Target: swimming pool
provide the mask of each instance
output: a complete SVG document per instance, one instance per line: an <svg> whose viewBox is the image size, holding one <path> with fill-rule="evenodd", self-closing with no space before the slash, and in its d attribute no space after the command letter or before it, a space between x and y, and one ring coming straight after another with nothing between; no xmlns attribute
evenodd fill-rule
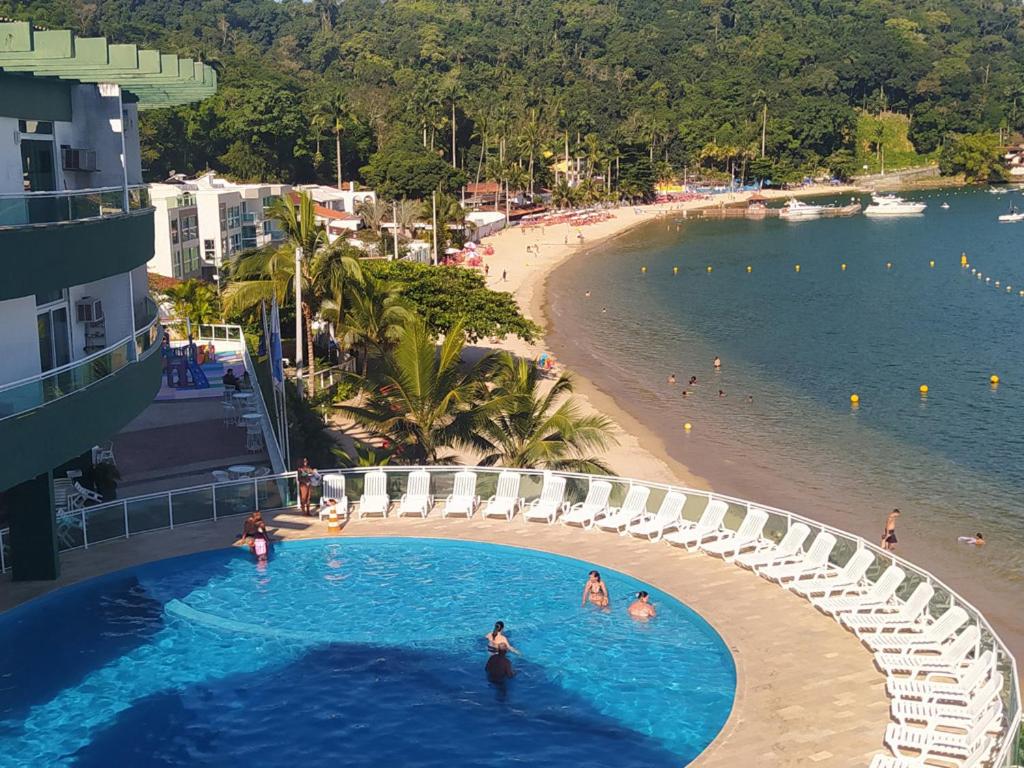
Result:
<svg viewBox="0 0 1024 768"><path fill-rule="evenodd" d="M258 567L244 550L220 550L152 563L64 589L0 616L0 766L237 765L252 759L262 766L508 766L677 766L691 761L719 733L731 710L735 689L734 660L716 632L687 606L628 576L604 570L613 605L608 613L579 605L589 563L525 549L467 542L386 537L288 542L277 546L269 563ZM518 675L504 690L487 684L482 670L487 657L484 635L500 618L511 641L523 654L512 658ZM625 615L628 593L649 590L660 615L647 624Z"/></svg>

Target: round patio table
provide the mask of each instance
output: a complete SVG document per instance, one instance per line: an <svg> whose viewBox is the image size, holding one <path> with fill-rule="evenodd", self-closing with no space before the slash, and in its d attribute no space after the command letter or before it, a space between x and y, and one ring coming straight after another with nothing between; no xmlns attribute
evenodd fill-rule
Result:
<svg viewBox="0 0 1024 768"><path fill-rule="evenodd" d="M238 479L243 479L254 473L256 468L250 465L235 465L228 467L228 471Z"/></svg>

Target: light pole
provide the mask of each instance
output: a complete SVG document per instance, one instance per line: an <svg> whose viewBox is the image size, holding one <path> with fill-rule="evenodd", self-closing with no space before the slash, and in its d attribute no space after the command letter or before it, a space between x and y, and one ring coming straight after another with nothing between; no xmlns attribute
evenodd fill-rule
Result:
<svg viewBox="0 0 1024 768"><path fill-rule="evenodd" d="M303 362L302 329L303 318L302 313L301 264L303 255L303 247L295 247L295 272L294 281L295 299L296 347L295 356L296 374L299 392L301 392L301 386Z"/></svg>

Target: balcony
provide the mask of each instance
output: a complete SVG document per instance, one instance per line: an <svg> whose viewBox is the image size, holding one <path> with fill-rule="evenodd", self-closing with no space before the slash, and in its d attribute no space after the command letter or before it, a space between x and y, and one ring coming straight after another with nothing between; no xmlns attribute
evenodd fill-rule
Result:
<svg viewBox="0 0 1024 768"><path fill-rule="evenodd" d="M7 457L0 467L0 490L43 472L87 450L98 441L104 440L137 415L152 399L159 387L161 364L159 352L161 327L154 317L140 330L98 352L59 368L0 387L0 443Z"/></svg>
<svg viewBox="0 0 1024 768"><path fill-rule="evenodd" d="M56 192L27 192L0 195L0 229L6 228L87 220L121 215L151 207L147 186L128 187L128 203L126 211L124 188L112 187Z"/></svg>

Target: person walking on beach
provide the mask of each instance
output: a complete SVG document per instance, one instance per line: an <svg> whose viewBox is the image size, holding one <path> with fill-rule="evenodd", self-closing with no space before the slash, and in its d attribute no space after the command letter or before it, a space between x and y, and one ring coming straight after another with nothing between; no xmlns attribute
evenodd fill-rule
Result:
<svg viewBox="0 0 1024 768"><path fill-rule="evenodd" d="M502 282L508 281L507 280L507 270L503 269L502 276Z"/></svg>
<svg viewBox="0 0 1024 768"><path fill-rule="evenodd" d="M887 517L880 546L887 551L894 551L895 546L898 542L896 534L896 522L901 513L899 509L894 509Z"/></svg>

